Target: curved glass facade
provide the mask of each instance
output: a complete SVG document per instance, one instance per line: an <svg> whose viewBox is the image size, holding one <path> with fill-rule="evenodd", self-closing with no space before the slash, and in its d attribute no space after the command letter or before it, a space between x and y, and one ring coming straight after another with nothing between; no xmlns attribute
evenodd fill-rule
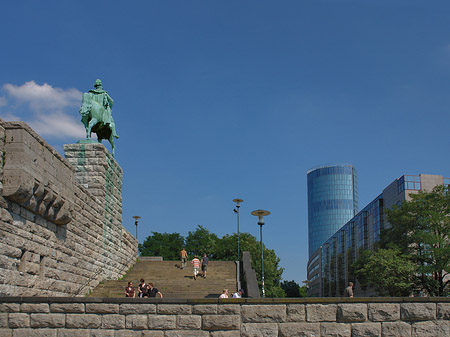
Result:
<svg viewBox="0 0 450 337"><path fill-rule="evenodd" d="M308 203L308 229L309 257L326 241L349 220L357 214L358 208L358 198L356 169L351 164L339 164L330 166L323 166L311 169L307 173Z"/></svg>

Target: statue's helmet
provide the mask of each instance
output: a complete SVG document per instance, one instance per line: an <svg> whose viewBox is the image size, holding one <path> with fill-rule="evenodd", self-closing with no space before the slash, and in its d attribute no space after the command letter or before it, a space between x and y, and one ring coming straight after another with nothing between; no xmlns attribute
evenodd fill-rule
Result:
<svg viewBox="0 0 450 337"><path fill-rule="evenodd" d="M102 86L102 83L100 79L96 79L95 83L94 84L95 89L96 88Z"/></svg>

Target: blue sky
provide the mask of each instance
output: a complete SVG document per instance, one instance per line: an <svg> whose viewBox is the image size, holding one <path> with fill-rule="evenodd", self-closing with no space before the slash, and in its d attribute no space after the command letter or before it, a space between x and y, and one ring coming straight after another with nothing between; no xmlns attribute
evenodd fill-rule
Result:
<svg viewBox="0 0 450 337"><path fill-rule="evenodd" d="M358 171L360 209L377 196L385 186L401 175L425 173L450 176L450 26L448 1L359 1L241 1L133 1L125 3L108 1L8 1L0 6L0 119L26 121L51 145L62 153L62 144L75 142L85 136L78 111L82 92L91 89L96 78L102 79L104 87L115 100L113 114L120 138L116 143L116 159L124 171L123 202L123 224L131 233L135 232L133 215L140 215L139 241L153 232L178 232L185 235L201 224L220 236L236 232L233 198L244 198L241 210L241 230L259 237L259 228L250 212L260 208L271 211L264 228L264 243L277 252L285 271L282 278L300 282L306 279L307 230L306 171L314 166L331 163L353 163Z"/></svg>

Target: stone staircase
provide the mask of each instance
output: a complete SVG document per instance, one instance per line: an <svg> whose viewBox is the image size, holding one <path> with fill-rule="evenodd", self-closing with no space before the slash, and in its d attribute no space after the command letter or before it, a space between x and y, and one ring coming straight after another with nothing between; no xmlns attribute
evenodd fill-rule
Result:
<svg viewBox="0 0 450 337"><path fill-rule="evenodd" d="M230 294L236 291L236 266L235 262L229 261L209 261L207 276L205 280L199 275L195 281L193 278L193 271L188 260L188 267L183 270L180 267L180 261L148 261L144 260L136 263L121 280L109 280L99 284L89 296L92 297L125 297L124 292L129 281L132 281L137 294L137 288L142 277L146 283L152 282L157 289L163 294L164 298L192 299L205 298L218 298L224 288L227 288Z"/></svg>

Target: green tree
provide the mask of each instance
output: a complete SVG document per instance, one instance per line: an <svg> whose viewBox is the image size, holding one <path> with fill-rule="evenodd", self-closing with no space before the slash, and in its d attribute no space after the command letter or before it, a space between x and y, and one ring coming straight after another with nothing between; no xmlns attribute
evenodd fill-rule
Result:
<svg viewBox="0 0 450 337"><path fill-rule="evenodd" d="M377 290L380 295L401 296L409 296L413 286L412 279L413 275L416 269L415 264L410 260L409 256L402 254L398 248L390 248L388 249L379 249L375 251L363 251L356 263L355 272L356 277L362 286L368 286Z"/></svg>
<svg viewBox="0 0 450 337"><path fill-rule="evenodd" d="M208 254L208 256L217 260L215 255L217 243L219 239L217 235L211 232L204 227L199 224L194 232L189 231L185 241L186 243L186 249L189 255L203 256L204 253Z"/></svg>
<svg viewBox="0 0 450 337"><path fill-rule="evenodd" d="M382 244L392 243L401 249L402 254L409 255L418 268L413 277L418 288L426 290L430 296L443 296L448 293L450 280L445 280L450 270L450 195L447 188L443 186L437 186L430 192L420 191L416 194L410 194L411 200L405 201L399 206L387 211L387 217L392 227L384 232L382 236Z"/></svg>
<svg viewBox="0 0 450 337"><path fill-rule="evenodd" d="M292 297L303 297L300 293L300 287L298 283L297 283L293 280L289 281L285 280L282 282L281 283L281 287L284 291L287 297L291 298Z"/></svg>
<svg viewBox="0 0 450 337"><path fill-rule="evenodd" d="M179 253L181 249L184 245L184 238L178 233L164 233L152 232L152 235L147 237L143 243L138 245L139 252L141 256L162 256L166 260L175 260L179 259Z"/></svg>
<svg viewBox="0 0 450 337"><path fill-rule="evenodd" d="M301 286L299 291L300 295L300 297L307 297L307 287L308 286L305 285Z"/></svg>
<svg viewBox="0 0 450 337"><path fill-rule="evenodd" d="M281 277L284 269L279 266L280 260L275 253L275 251L267 248L263 243L264 267L265 289L265 297L285 297L285 293L281 286ZM241 252L246 251L250 252L252 267L256 273L260 289L262 288L261 281L261 248L260 243L255 237L248 233L240 233L240 248ZM215 258L219 260L236 260L237 254L237 234L226 235L219 240L216 249L216 254Z"/></svg>

